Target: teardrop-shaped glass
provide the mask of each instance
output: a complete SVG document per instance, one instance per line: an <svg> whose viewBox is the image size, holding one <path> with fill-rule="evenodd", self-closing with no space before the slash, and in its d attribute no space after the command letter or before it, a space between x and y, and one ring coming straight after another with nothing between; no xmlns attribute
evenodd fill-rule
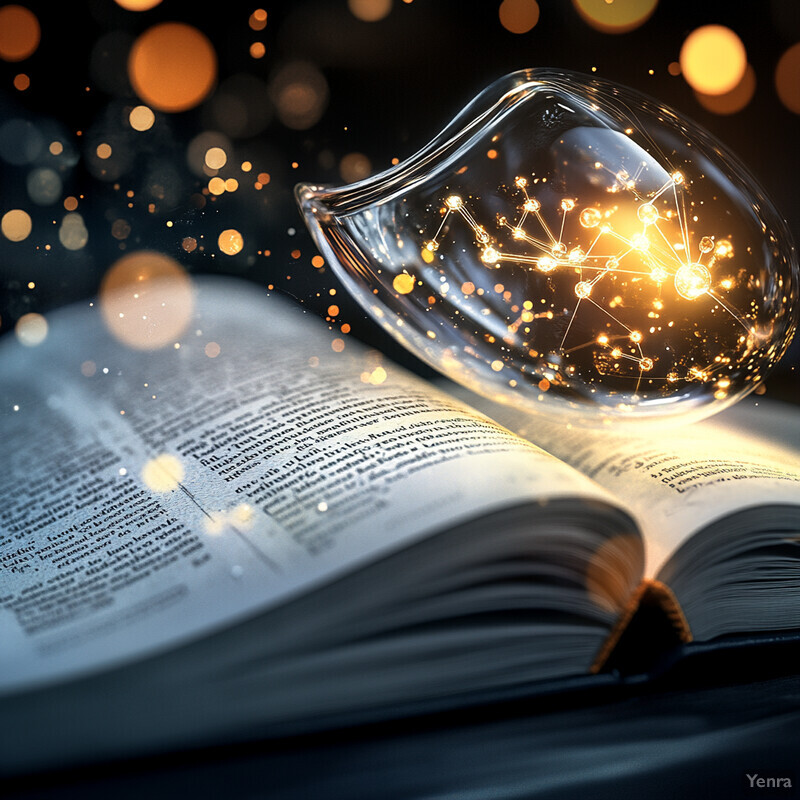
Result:
<svg viewBox="0 0 800 800"><path fill-rule="evenodd" d="M317 246L345 285L374 319L416 355L452 379L495 400L589 424L615 419L691 420L719 411L754 388L785 351L798 320L798 265L786 224L743 165L708 133L674 111L631 90L585 76L547 69L512 73L486 89L431 143L398 166L358 183L337 188L300 185L295 192Z"/></svg>

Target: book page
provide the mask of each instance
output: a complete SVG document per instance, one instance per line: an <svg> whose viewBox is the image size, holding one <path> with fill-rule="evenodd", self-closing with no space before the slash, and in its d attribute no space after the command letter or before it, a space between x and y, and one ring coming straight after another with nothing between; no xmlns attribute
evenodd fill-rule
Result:
<svg viewBox="0 0 800 800"><path fill-rule="evenodd" d="M180 339L155 352L122 346L109 335L95 306L53 314L45 343L25 348L7 336L0 350L0 687L7 690L112 664L179 642L256 612L443 527L519 502L577 495L608 501L609 495L559 461L421 381L348 340L342 352L322 323L253 286L207 278L196 283L194 317Z"/></svg>
<svg viewBox="0 0 800 800"><path fill-rule="evenodd" d="M798 504L800 513L800 409L784 404L749 398L710 419L681 427L653 429L634 434L613 429L591 430L552 422L458 391L458 395L509 428L557 456L612 492L631 512L637 520L646 542L646 577L655 577L668 559L686 539L713 520L745 508L777 503Z"/></svg>

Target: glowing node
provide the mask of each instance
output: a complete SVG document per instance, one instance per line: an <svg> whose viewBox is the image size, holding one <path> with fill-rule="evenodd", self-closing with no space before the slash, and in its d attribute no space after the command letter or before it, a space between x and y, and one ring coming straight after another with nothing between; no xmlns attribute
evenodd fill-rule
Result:
<svg viewBox="0 0 800 800"><path fill-rule="evenodd" d="M611 356L616 359L617 358L621 357L622 353L621 349L617 348L613 348L611 352Z"/></svg>
<svg viewBox="0 0 800 800"><path fill-rule="evenodd" d="M576 284L574 289L576 296L582 299L590 297L592 287L590 283L586 281L581 281Z"/></svg>
<svg viewBox="0 0 800 800"><path fill-rule="evenodd" d="M714 251L714 255L718 258L730 258L733 254L733 247L730 241L726 240L722 240L718 242Z"/></svg>
<svg viewBox="0 0 800 800"><path fill-rule="evenodd" d="M618 269L620 265L619 259L615 257L610 257L605 264L605 269L608 271L612 271Z"/></svg>
<svg viewBox="0 0 800 800"><path fill-rule="evenodd" d="M557 242L559 243L554 244L551 250L552 254L557 257L565 255L567 251L567 248L565 244L561 242Z"/></svg>
<svg viewBox="0 0 800 800"><path fill-rule="evenodd" d="M650 203L641 204L637 209L637 217L644 225L653 225L659 218L659 214L657 209Z"/></svg>
<svg viewBox="0 0 800 800"><path fill-rule="evenodd" d="M481 253L481 259L483 263L489 265L493 265L497 263L500 259L500 254L495 248L491 247L485 247Z"/></svg>
<svg viewBox="0 0 800 800"><path fill-rule="evenodd" d="M642 336L641 332L637 331L630 331L629 337L632 342L638 343L642 341Z"/></svg>
<svg viewBox="0 0 800 800"><path fill-rule="evenodd" d="M445 203L446 207L451 210L457 210L461 208L463 204L463 199L459 196L454 194L446 198Z"/></svg>
<svg viewBox="0 0 800 800"><path fill-rule="evenodd" d="M485 229L481 227L477 227L475 230L475 235L478 242L482 244L485 244L491 239Z"/></svg>
<svg viewBox="0 0 800 800"><path fill-rule="evenodd" d="M432 240L427 242L423 245L425 249L431 252L437 251L439 247L439 243Z"/></svg>
<svg viewBox="0 0 800 800"><path fill-rule="evenodd" d="M516 177L515 179L515 183L517 187L522 189L526 187L528 182L526 178L522 177Z"/></svg>
<svg viewBox="0 0 800 800"><path fill-rule="evenodd" d="M581 264L585 256L585 253L581 247L577 246L569 252L568 259L572 264Z"/></svg>
<svg viewBox="0 0 800 800"><path fill-rule="evenodd" d="M523 210L524 210L530 213L534 213L540 210L541 206L538 200L530 197L523 205Z"/></svg>
<svg viewBox="0 0 800 800"><path fill-rule="evenodd" d="M538 269L542 272L548 273L553 271L557 266L557 262L555 259L548 256L543 256L538 259L537 264Z"/></svg>
<svg viewBox="0 0 800 800"><path fill-rule="evenodd" d="M704 294L709 290L711 282L711 276L709 270L700 263L682 265L677 272L674 280L676 291L683 297L690 300L694 300Z"/></svg>
<svg viewBox="0 0 800 800"><path fill-rule="evenodd" d="M582 210L579 217L580 224L586 228L593 228L598 226L602 218L602 214L598 209L590 207Z"/></svg>
<svg viewBox="0 0 800 800"><path fill-rule="evenodd" d="M569 212L575 208L575 201L571 199L563 199L561 202L561 207L565 212Z"/></svg>
<svg viewBox="0 0 800 800"><path fill-rule="evenodd" d="M714 242L709 236L705 236L700 239L698 246L701 253L707 253L711 252L714 248Z"/></svg>
<svg viewBox="0 0 800 800"><path fill-rule="evenodd" d="M607 345L609 341L608 335L604 334L600 334L597 338L597 343L603 345Z"/></svg>
<svg viewBox="0 0 800 800"><path fill-rule="evenodd" d="M649 371L653 369L654 365L654 360L648 357L640 359L639 365L642 371Z"/></svg>
<svg viewBox="0 0 800 800"><path fill-rule="evenodd" d="M683 183L685 179L683 174L679 171L672 172L671 178L674 184L679 185Z"/></svg>
<svg viewBox="0 0 800 800"><path fill-rule="evenodd" d="M632 237L631 242L632 246L637 250L641 252L645 252L649 250L650 246L650 242L645 233L637 233Z"/></svg>
<svg viewBox="0 0 800 800"><path fill-rule="evenodd" d="M664 282L669 278L669 274L665 268L659 265L653 267L650 273L650 277L655 283L660 284Z"/></svg>
<svg viewBox="0 0 800 800"><path fill-rule="evenodd" d="M525 233L523 229L516 226L512 231L512 235L514 239L519 240L525 238Z"/></svg>

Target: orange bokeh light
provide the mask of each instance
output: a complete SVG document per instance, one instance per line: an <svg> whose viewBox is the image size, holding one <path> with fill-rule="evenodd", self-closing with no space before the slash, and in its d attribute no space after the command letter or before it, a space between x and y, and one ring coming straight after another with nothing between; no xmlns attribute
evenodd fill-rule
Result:
<svg viewBox="0 0 800 800"><path fill-rule="evenodd" d="M781 101L790 111L800 114L800 43L797 43L784 52L779 61L775 73L775 80L776 90Z"/></svg>
<svg viewBox="0 0 800 800"><path fill-rule="evenodd" d="M121 7L127 10L134 11L145 11L153 8L160 4L163 0L114 0Z"/></svg>
<svg viewBox="0 0 800 800"><path fill-rule="evenodd" d="M237 229L226 229L219 234L218 241L218 246L220 251L225 254L231 256L238 254L243 249L244 243L242 234Z"/></svg>
<svg viewBox="0 0 800 800"><path fill-rule="evenodd" d="M573 5L585 22L595 29L605 33L618 34L628 32L637 28L646 22L653 13L657 5L658 0L601 0L573 0Z"/></svg>
<svg viewBox="0 0 800 800"><path fill-rule="evenodd" d="M755 93L756 85L755 71L748 63L744 76L738 85L732 91L718 95L708 95L698 92L694 92L698 100L706 109L718 114L731 114L742 110L750 101Z"/></svg>
<svg viewBox="0 0 800 800"><path fill-rule="evenodd" d="M265 29L267 22L267 12L263 9L257 9L249 16L249 27L253 30L259 31Z"/></svg>
<svg viewBox="0 0 800 800"><path fill-rule="evenodd" d="M39 45L41 34L40 26L36 15L28 9L20 5L12 4L0 8L0 58L6 61L13 62L24 60L33 54Z"/></svg>
<svg viewBox="0 0 800 800"><path fill-rule="evenodd" d="M743 79L747 65L746 50L741 40L735 32L723 25L706 25L694 30L685 40L680 51L680 66L685 79L696 92L709 95L721 95L732 91Z"/></svg>
<svg viewBox="0 0 800 800"><path fill-rule="evenodd" d="M520 34L528 32L537 24L540 14L540 10L536 0L503 0L498 11L500 21L503 27L511 33Z"/></svg>
<svg viewBox="0 0 800 800"><path fill-rule="evenodd" d="M175 342L182 334L190 321L194 306L194 292L191 280L177 261L162 253L144 250L131 253L120 258L107 272L100 287L100 306L104 322L114 337L127 346L140 350L156 350Z"/></svg>
<svg viewBox="0 0 800 800"><path fill-rule="evenodd" d="M194 107L205 99L215 84L217 73L217 58L213 46L207 37L196 28L185 23L167 22L152 26L138 38L131 49L128 62L128 72L131 83L138 96L151 107L167 112L180 112Z"/></svg>

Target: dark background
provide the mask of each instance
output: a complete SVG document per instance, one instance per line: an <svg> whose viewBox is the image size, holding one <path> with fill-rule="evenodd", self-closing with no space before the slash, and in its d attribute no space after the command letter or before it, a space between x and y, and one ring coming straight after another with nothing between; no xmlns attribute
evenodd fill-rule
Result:
<svg viewBox="0 0 800 800"><path fill-rule="evenodd" d="M531 67L561 67L616 81L657 98L700 123L736 152L761 182L797 235L800 228L800 198L797 191L800 118L782 105L775 90L774 71L781 54L800 38L800 5L792 0L752 2L662 0L646 23L626 34L605 34L588 25L568 0L540 0L539 23L526 34L512 34L500 24L497 1L467 4L456 0L393 0L390 14L375 23L356 19L344 0L199 4L167 0L147 12L128 12L109 0L27 3L42 24L41 44L28 60L0 64L0 122L23 119L46 140L62 140L66 155L55 160L46 152L34 163L19 165L0 160L0 213L21 207L33 216L33 233L17 244L0 235L0 331L10 331L22 313L45 312L72 301L92 296L109 266L126 251L154 248L176 257L190 273L231 273L290 296L322 318L333 301L340 309L330 326L366 341L425 375L429 371L385 336L345 294L331 269L310 264L316 252L295 205L291 190L297 181L342 184L341 159L356 152L360 169L375 173L412 154L432 137L481 89L510 71ZM209 180L190 171L185 154L193 137L220 126L212 111L215 94L197 108L175 114L158 113L152 130L138 134L127 123L127 111L139 102L124 73L128 48L137 35L165 19L192 23L213 41L219 61L218 85L243 72L258 80L250 104L251 130L230 139L228 164L219 174L238 178L239 190L212 199L200 193ZM757 81L755 96L743 110L726 116L706 111L682 76L667 72L689 32L707 23L726 24L742 38ZM276 78L284 67L299 60L313 65L327 82L328 97L318 121L302 131L287 127L274 107ZM49 206L37 206L27 197L26 180L33 167L57 164L64 196ZM80 196L79 209L90 235L87 246L75 252L61 247L57 235L67 195ZM795 396L800 347L796 344L766 386L771 396ZM236 256L221 255L215 243L218 233L231 226L240 230L245 246ZM102 165L118 172L113 180L98 174L97 143L113 142L114 156ZM268 12L266 28L256 32L247 25L250 14L259 6ZM122 218L130 230L124 239L114 238L112 225ZM30 88L18 92L12 82L21 71L30 77ZM265 57L255 60L248 52L253 41L265 44ZM258 172L268 172L271 180L259 192L253 185ZM188 254L180 245L186 235L203 246ZM246 158L254 164L248 175L238 169ZM127 191L135 191L131 209Z"/></svg>

